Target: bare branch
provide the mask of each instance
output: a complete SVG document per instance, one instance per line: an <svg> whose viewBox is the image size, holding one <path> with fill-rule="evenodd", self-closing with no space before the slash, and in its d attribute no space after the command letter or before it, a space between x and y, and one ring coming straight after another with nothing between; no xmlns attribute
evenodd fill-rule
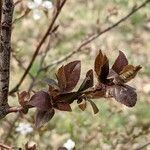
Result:
<svg viewBox="0 0 150 150"><path fill-rule="evenodd" d="M143 145L135 149L136 150L141 150L145 148L150 145L150 142L149 142L147 143L146 143Z"/></svg>
<svg viewBox="0 0 150 150"><path fill-rule="evenodd" d="M52 31L56 20L60 13L66 1L67 0L63 0L63 2L61 4L56 10L53 17L47 30L45 34L39 43L36 49L30 62L26 70L20 80L18 84L11 90L9 94L11 94L17 91L22 83L26 77L34 62L41 48L48 36Z"/></svg>
<svg viewBox="0 0 150 150"><path fill-rule="evenodd" d="M17 113L15 117L14 119L13 117L13 120L11 122L10 126L9 126L5 135L6 135L4 138L3 142L6 143L7 143L8 138L9 138L14 127L16 122L19 118L21 115L20 113Z"/></svg>
<svg viewBox="0 0 150 150"><path fill-rule="evenodd" d="M40 74L43 70L42 69L43 64L47 54L50 49L50 41L51 39L49 35L49 40L47 44L46 49L42 57L41 58L40 62L40 66L36 74L33 78L32 82L29 87L28 91L31 91L36 82L37 79Z"/></svg>
<svg viewBox="0 0 150 150"><path fill-rule="evenodd" d="M18 58L17 57L14 52L13 54L12 52L12 57L15 59L19 66L20 67L24 70L26 70L26 69L22 63L22 61ZM33 76L30 72L28 73L31 79L33 80L34 77Z"/></svg>
<svg viewBox="0 0 150 150"><path fill-rule="evenodd" d="M64 61L65 61L71 57L75 54L81 51L82 48L90 43L101 36L102 35L107 32L114 28L126 20L132 15L137 12L137 11L143 7L148 3L150 2L150 0L147 0L140 5L136 7L135 7L125 16L112 25L103 30L98 32L99 33L94 34L86 39L77 46L79 47L77 47L70 53L56 61L53 62L45 67L42 68L43 71L48 69L49 68L59 64L63 62Z"/></svg>
<svg viewBox="0 0 150 150"><path fill-rule="evenodd" d="M0 149L11 150L12 147L9 146L4 144L0 143Z"/></svg>
<svg viewBox="0 0 150 150"><path fill-rule="evenodd" d="M84 91L80 93L76 92L78 91L67 93L68 94L74 94L74 98L73 96L72 101L78 100L78 98L82 95L83 95L88 99L96 99L97 97L101 98L100 97L106 98L104 97L108 98L106 92L107 94L106 87L107 86L103 86L99 89L96 89L93 87L90 89L86 91ZM24 109L22 106L11 106L13 107L9 107L6 111L7 111L7 114L12 113L22 112ZM65 95L61 94L57 96L63 97L62 98L62 100L64 96ZM109 98L111 97L113 96L109 96Z"/></svg>
<svg viewBox="0 0 150 150"><path fill-rule="evenodd" d="M19 21L28 15L30 11L31 10L27 8L21 16L15 19L14 18L13 24L17 23Z"/></svg>

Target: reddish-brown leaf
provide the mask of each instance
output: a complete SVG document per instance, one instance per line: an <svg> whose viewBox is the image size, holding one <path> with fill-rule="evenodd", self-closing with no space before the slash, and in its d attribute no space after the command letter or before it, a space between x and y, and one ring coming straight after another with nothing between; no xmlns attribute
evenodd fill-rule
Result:
<svg viewBox="0 0 150 150"><path fill-rule="evenodd" d="M28 103L28 105L35 107L37 107L39 109L44 110L42 111L47 110L48 110L52 108L50 95L46 92L42 91L38 91L40 92L37 92L33 95Z"/></svg>
<svg viewBox="0 0 150 150"><path fill-rule="evenodd" d="M104 55L103 60L103 66L101 68L101 74L99 76L99 81L102 83L107 83L107 77L109 73L109 62L107 57L105 56L107 55Z"/></svg>
<svg viewBox="0 0 150 150"><path fill-rule="evenodd" d="M29 100L30 98L30 93L25 91L24 91L20 93L17 93L18 97L19 104L22 106L25 106Z"/></svg>
<svg viewBox="0 0 150 150"><path fill-rule="evenodd" d="M93 86L93 81L94 83L93 79L94 81L93 76L93 70L92 69L90 70L86 73L86 76L81 85L78 91L79 92L83 91Z"/></svg>
<svg viewBox="0 0 150 150"><path fill-rule="evenodd" d="M56 81L50 78L44 78L44 80L43 81L47 84L49 85L48 94L49 92L50 96L54 97L55 96L58 94L60 90L57 83L56 82Z"/></svg>
<svg viewBox="0 0 150 150"><path fill-rule="evenodd" d="M109 71L109 75L108 73L107 79L112 79L119 76L113 69L110 69Z"/></svg>
<svg viewBox="0 0 150 150"><path fill-rule="evenodd" d="M93 99L98 99L104 97L105 97L106 92L105 88L106 86L102 84L98 84L94 86L94 91L91 93L90 93L89 97Z"/></svg>
<svg viewBox="0 0 150 150"><path fill-rule="evenodd" d="M74 100L76 96L77 98L78 93L76 92L69 92L71 93L67 93L59 94L53 98L53 101L54 103L57 102L55 103L60 102L68 103L71 104Z"/></svg>
<svg viewBox="0 0 150 150"><path fill-rule="evenodd" d="M52 119L55 113L54 109L48 110L49 111L44 111L40 109L37 109L37 112L35 118L35 124L36 128L39 128L40 127L47 122Z"/></svg>
<svg viewBox="0 0 150 150"><path fill-rule="evenodd" d="M83 111L86 109L87 105L86 101L84 99L79 105L78 103L78 107Z"/></svg>
<svg viewBox="0 0 150 150"><path fill-rule="evenodd" d="M109 61L107 57L106 56L105 54L104 56L100 50L99 53L96 58L95 61L95 66L94 64L95 69L94 69L96 73L98 80L100 83L105 83L103 84L107 83L107 76L109 72Z"/></svg>
<svg viewBox="0 0 150 150"><path fill-rule="evenodd" d="M81 68L81 62L79 61L73 61L73 62L66 64L68 65L63 66L59 69L57 74L58 84L62 92L68 92L74 89L74 88L77 84L79 80L80 76Z"/></svg>
<svg viewBox="0 0 150 150"><path fill-rule="evenodd" d="M98 55L97 55L95 60L94 69L98 77L101 73L101 67L103 64L103 55L101 50L100 50Z"/></svg>
<svg viewBox="0 0 150 150"><path fill-rule="evenodd" d="M94 114L98 113L99 111L98 107L96 105L92 100L88 100L90 103L92 107Z"/></svg>
<svg viewBox="0 0 150 150"><path fill-rule="evenodd" d="M119 51L119 55L115 61L112 67L112 68L115 72L119 74L126 65L128 65L128 61L125 55L122 51Z"/></svg>
<svg viewBox="0 0 150 150"><path fill-rule="evenodd" d="M59 89L60 88L63 92L65 88L66 90L67 85L67 81L65 71L64 66L61 66L58 70L56 77L57 77Z"/></svg>
<svg viewBox="0 0 150 150"><path fill-rule="evenodd" d="M55 108L60 110L63 111L70 111L71 113L72 110L70 104L62 102L58 102L56 107Z"/></svg>
<svg viewBox="0 0 150 150"><path fill-rule="evenodd" d="M55 97L56 96L60 93L59 89L56 88L50 85L49 86L48 93L49 93L51 97Z"/></svg>
<svg viewBox="0 0 150 150"><path fill-rule="evenodd" d="M116 85L114 87L113 85L111 92L112 90L112 95L115 99L117 101L129 107L131 107L135 106L137 99L137 93L134 91L136 90L131 87L126 85L122 86Z"/></svg>

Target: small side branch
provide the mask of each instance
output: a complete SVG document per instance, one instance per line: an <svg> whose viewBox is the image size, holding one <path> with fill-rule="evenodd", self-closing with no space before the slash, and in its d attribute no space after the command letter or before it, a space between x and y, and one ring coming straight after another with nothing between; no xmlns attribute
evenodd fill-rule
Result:
<svg viewBox="0 0 150 150"><path fill-rule="evenodd" d="M0 143L0 149L1 149L4 150L2 149L7 150L11 150L12 148L10 146Z"/></svg>
<svg viewBox="0 0 150 150"><path fill-rule="evenodd" d="M17 91L26 77L30 70L40 50L42 46L46 40L49 34L51 34L52 31L54 26L55 22L57 19L66 1L67 0L63 0L60 4L60 6L56 8L56 12L54 12L54 15L47 30L45 34L39 43L36 49L30 62L26 70L18 83L9 93L10 94L12 94Z"/></svg>
<svg viewBox="0 0 150 150"><path fill-rule="evenodd" d="M58 65L63 62L70 58L71 57L75 54L81 51L83 47L84 47L95 40L96 39L100 37L102 35L108 32L114 28L119 25L126 20L132 15L137 12L137 11L143 7L148 3L150 2L150 0L146 0L146 1L142 3L142 4L137 7L133 8L127 15L123 17L115 23L101 31L97 32L99 33L93 34L78 45L78 47L77 47L71 52L65 56L64 56L58 60L53 62L42 68L40 69L43 71L44 71L54 66Z"/></svg>

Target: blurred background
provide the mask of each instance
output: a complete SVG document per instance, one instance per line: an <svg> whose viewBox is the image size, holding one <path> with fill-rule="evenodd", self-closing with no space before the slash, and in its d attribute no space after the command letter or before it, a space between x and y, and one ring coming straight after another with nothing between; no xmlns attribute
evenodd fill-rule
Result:
<svg viewBox="0 0 150 150"><path fill-rule="evenodd" d="M107 32L95 40L84 47L79 51L72 53L75 48L86 38L104 29L113 24L131 11L133 7L142 4L143 0L89 0L68 0L56 22L59 26L55 33L44 43L37 58L31 69L29 74L21 86L20 91L31 89L35 91L48 88L42 81L45 77L56 78L55 74L57 70L61 65L74 60L81 60L82 64L81 81L83 80L87 70L94 67L94 60L100 48L110 58L110 64L112 64L117 56L120 50L124 52L129 60L130 64L142 66L142 70L138 73L137 77L129 83L131 85L137 89L138 99L136 106L132 108L128 108L118 103L112 99L97 99L95 101L99 109L99 113L94 116L90 106L83 112L78 108L76 103L72 104L73 112L62 112L58 111L53 119L43 127L39 129L35 129L34 124L34 109L30 111L27 115L22 115L10 114L4 119L0 121L0 140L10 145L21 147L29 141L35 142L38 146L38 150L55 150L70 139L74 143L77 150L132 150L137 149L147 144L148 145L141 149L150 150L150 145L148 146L150 139L150 102L149 98L150 94L150 37L150 4L148 4L118 26ZM11 69L10 90L16 85L27 67L40 40L46 31L53 14L54 1L45 0L41 1L21 0L15 7L12 38L12 50ZM9 96L9 103L13 105L18 105L17 95ZM41 63L41 57L44 57L44 62ZM64 58L66 59L59 63L58 61ZM44 69L41 71L41 64ZM72 55L67 58L70 53Z"/></svg>

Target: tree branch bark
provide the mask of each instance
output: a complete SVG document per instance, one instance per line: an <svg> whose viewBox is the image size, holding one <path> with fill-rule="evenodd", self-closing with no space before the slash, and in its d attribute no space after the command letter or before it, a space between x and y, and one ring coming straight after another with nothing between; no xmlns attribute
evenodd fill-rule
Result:
<svg viewBox="0 0 150 150"><path fill-rule="evenodd" d="M10 63L11 45L11 31L12 23L13 13L14 7L13 0L4 0L2 6L2 10L1 25L0 42L0 118L1 118L5 117L6 113L6 111L5 110L9 108L8 104L7 99L8 101L9 82L10 67Z"/></svg>
<svg viewBox="0 0 150 150"><path fill-rule="evenodd" d="M0 34L1 32L1 24L2 12L2 4L3 0L1 0L0 3ZM1 48L0 50L1 52Z"/></svg>

